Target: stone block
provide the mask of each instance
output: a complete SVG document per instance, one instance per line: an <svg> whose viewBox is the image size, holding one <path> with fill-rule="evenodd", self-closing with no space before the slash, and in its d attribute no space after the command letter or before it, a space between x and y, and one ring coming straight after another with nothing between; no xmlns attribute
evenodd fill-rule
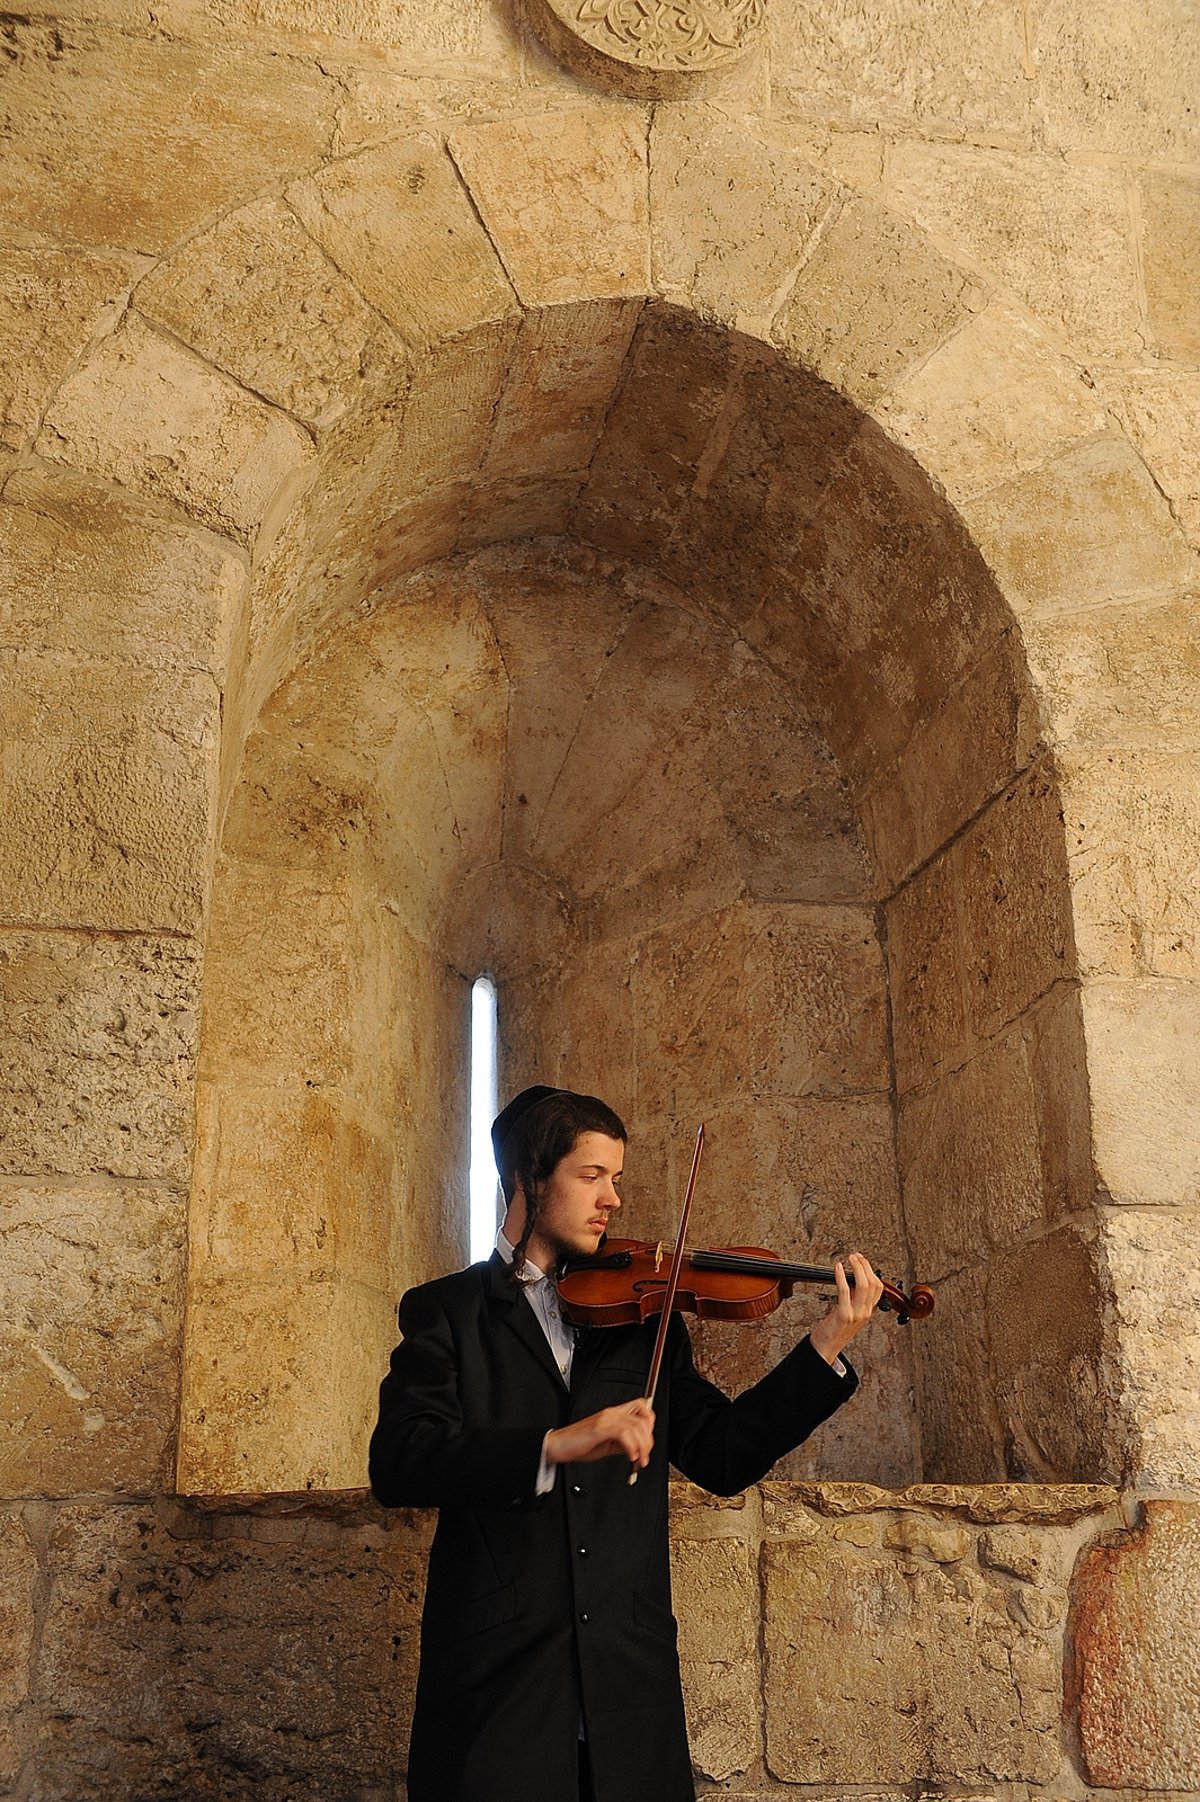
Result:
<svg viewBox="0 0 1200 1802"><path fill-rule="evenodd" d="M402 1226L391 1189L392 1146L375 1121L342 1092L256 1088L199 1084L197 1170L191 1206L190 1269L198 1279L233 1274L262 1281L287 1270L298 1281L337 1274L370 1287L396 1288L400 1275Z"/></svg>
<svg viewBox="0 0 1200 1802"><path fill-rule="evenodd" d="M1120 605L1029 617L1023 622L1022 631L1031 673L1043 698L1043 710L1053 740L1072 749L1070 759L1106 746L1165 753L1200 747L1200 600L1182 598L1159 602L1130 601Z"/></svg>
<svg viewBox="0 0 1200 1802"><path fill-rule="evenodd" d="M1194 547L1200 547L1200 474L1193 451L1200 434L1200 372L1160 364L1149 367L1110 370L1103 378L1100 390L1171 504L1176 519Z"/></svg>
<svg viewBox="0 0 1200 1802"><path fill-rule="evenodd" d="M705 1539L675 1536L672 1545L671 1568L674 1605L679 1618L679 1651L693 1767L706 1778L723 1784L752 1765L759 1756L759 1683L756 1624L758 1613L757 1585L747 1542L740 1538Z"/></svg>
<svg viewBox="0 0 1200 1802"><path fill-rule="evenodd" d="M898 1144L904 1210L915 1269L930 1283L987 1256L990 1249L1011 1246L1041 1224L1045 1214L1037 1104L1021 1029L1004 1034L961 1067L947 1073L928 1088L903 1097L899 1115Z"/></svg>
<svg viewBox="0 0 1200 1802"><path fill-rule="evenodd" d="M1135 257L1124 177L1120 171L1067 164L1058 159L987 152L965 146L908 142L897 146L890 160L889 201L954 256L1004 287L1082 356L1125 354L1136 344L1139 327Z"/></svg>
<svg viewBox="0 0 1200 1802"><path fill-rule="evenodd" d="M16 20L8 81L13 125L0 189L0 209L14 231L59 238L69 243L162 253L198 227L327 153L342 92L338 83L312 62L239 43L226 46L143 34L144 20L135 31L102 31L89 21L58 27L46 19Z"/></svg>
<svg viewBox="0 0 1200 1802"><path fill-rule="evenodd" d="M1022 311L1004 298L996 298L881 398L875 416L935 475L955 502L968 499L1037 468L1076 441L1106 428L1106 410L1080 371Z"/></svg>
<svg viewBox="0 0 1200 1802"><path fill-rule="evenodd" d="M12 924L191 932L201 922L210 847L220 720L220 695L208 676L36 657L0 659L7 743L0 766L0 806L6 821L4 856L0 866L0 914Z"/></svg>
<svg viewBox="0 0 1200 1802"><path fill-rule="evenodd" d="M1033 104L1046 144L1052 151L1180 163L1196 162L1200 146L1200 135L1194 115L1194 96L1200 83L1200 58L1190 8L1173 0L1144 0L1134 12L1117 0L1103 0L1081 13L1066 0L1049 0L1039 11L1034 34L1036 81Z"/></svg>
<svg viewBox="0 0 1200 1802"><path fill-rule="evenodd" d="M1160 978L1133 980L1092 980L1081 991L1091 1093L1095 1162L1100 1185L1115 1202L1193 1206L1200 1197L1200 1148L1194 1126L1200 1107L1200 1007L1195 984Z"/></svg>
<svg viewBox="0 0 1200 1802"><path fill-rule="evenodd" d="M190 1163L199 978L197 951L189 940L156 935L57 933L8 932L0 936L0 1012L6 1024L0 1044L0 1092L4 1099L6 1123L0 1166L5 1173L83 1175L94 1173L155 1181L187 1181Z"/></svg>
<svg viewBox="0 0 1200 1802"><path fill-rule="evenodd" d="M642 296L648 291L650 278L646 131L642 115L627 106L593 105L587 108L546 112L535 118L461 124L450 137L450 149L523 305L534 306L609 296Z"/></svg>
<svg viewBox="0 0 1200 1802"><path fill-rule="evenodd" d="M994 1372L994 1404L1002 1432L1006 1473L1025 1481L1055 1482L1088 1480L1119 1483L1127 1473L1130 1450L1129 1428L1111 1333L1112 1288L1097 1241L1071 1225L1009 1250L989 1268L986 1291L986 1321Z"/></svg>
<svg viewBox="0 0 1200 1802"><path fill-rule="evenodd" d="M405 354L397 337L329 261L281 200L260 200L221 221L213 230L189 242L184 252L155 269L138 287L138 309L248 388L309 423L319 425L360 400L364 391L403 377Z"/></svg>
<svg viewBox="0 0 1200 1802"><path fill-rule="evenodd" d="M1062 807L1057 784L1048 764L1034 765L984 811L957 846L964 938L964 972L968 1019L975 1032L986 1037L1016 1017L1057 982L1074 979L1076 972Z"/></svg>
<svg viewBox="0 0 1200 1802"><path fill-rule="evenodd" d="M223 861L218 867L213 896L205 971L206 1020L202 1074L221 1083L233 1078L289 1087L299 1079L311 1088L334 1084L350 1073L352 1056L353 978L362 943L346 878L287 874L269 866L241 866Z"/></svg>
<svg viewBox="0 0 1200 1802"><path fill-rule="evenodd" d="M431 348L414 366L402 413L391 421L399 426L393 442L384 437L363 473L371 478L357 497L356 525L360 531L370 532L372 522L405 512L415 493L478 479L505 387L517 337L517 321L511 317ZM521 464L510 466L509 475L521 474Z"/></svg>
<svg viewBox="0 0 1200 1802"><path fill-rule="evenodd" d="M1101 1217L1103 1252L1114 1294L1120 1327L1120 1356L1135 1447L1138 1488L1153 1490L1194 1488L1200 1461L1200 1214L1195 1210L1149 1210L1127 1207L1105 1209Z"/></svg>
<svg viewBox="0 0 1200 1802"><path fill-rule="evenodd" d="M5 484L0 513L0 642L6 646L187 671L202 670L222 685L246 581L245 565L229 548L154 511L116 489L51 465L28 465L16 471Z"/></svg>
<svg viewBox="0 0 1200 1802"><path fill-rule="evenodd" d="M104 341L59 389L38 440L38 450L54 462L67 462L185 512L217 531L250 543L264 525L269 529L299 483L313 451L309 437L290 420L133 315L119 331Z"/></svg>
<svg viewBox="0 0 1200 1802"><path fill-rule="evenodd" d="M575 529L601 546L660 564L677 511L691 489L714 424L722 412L735 363L735 352L727 333L697 323L675 308L647 306L633 339L625 380L610 411L576 515Z"/></svg>
<svg viewBox="0 0 1200 1802"><path fill-rule="evenodd" d="M978 1263L936 1282L936 1313L915 1328L912 1345L916 1376L917 1418L925 1477L937 1483L995 1484L1006 1476L1004 1439L994 1401L996 1379L988 1336L983 1327L987 1302L985 1279ZM914 1273L922 1279L927 1273L917 1265Z"/></svg>
<svg viewBox="0 0 1200 1802"><path fill-rule="evenodd" d="M1200 975L1200 756L1194 750L1171 755L1111 750L1062 760L1062 790L1067 826L1074 926L1082 974L1125 977L1162 976L1193 980Z"/></svg>
<svg viewBox="0 0 1200 1802"><path fill-rule="evenodd" d="M961 1061L967 1045L966 960L958 857L953 851L934 858L894 895L885 908L888 973L897 1086L901 1092L920 1085Z"/></svg>
<svg viewBox="0 0 1200 1802"><path fill-rule="evenodd" d="M1100 1788L1193 1792L1200 1786L1200 1676L1195 1655L1200 1636L1200 1511L1195 1503L1155 1501L1144 1504L1137 1529L1102 1542L1085 1557L1074 1583L1071 1634L1070 1700L1078 1712L1084 1773L1088 1782Z"/></svg>
<svg viewBox="0 0 1200 1802"><path fill-rule="evenodd" d="M922 135L1019 145L1028 141L1030 130L1029 55L1018 16L963 8L948 0L922 5L855 4L855 0L837 0L816 12L795 0L788 0L770 11L773 103L782 112L843 127L918 129Z"/></svg>
<svg viewBox="0 0 1200 1802"><path fill-rule="evenodd" d="M794 562L803 562L803 540L825 488L862 420L857 408L805 368L785 362L768 347L741 340L728 395L671 542L671 575L691 594L704 597L715 612L740 628L774 585L784 582Z"/></svg>
<svg viewBox="0 0 1200 1802"><path fill-rule="evenodd" d="M582 302L533 310L525 318L495 417L483 472L485 478L510 482L516 477L542 482L570 471L586 472L615 391L641 309L640 300Z"/></svg>
<svg viewBox="0 0 1200 1802"><path fill-rule="evenodd" d="M1079 448L967 505L963 511L971 532L1017 613L1096 605L1119 598L1168 593L1189 580L1196 562L1164 499L1140 459L1123 439L1109 438Z"/></svg>
<svg viewBox="0 0 1200 1802"><path fill-rule="evenodd" d="M1200 279L1200 181L1193 176L1146 173L1140 180L1143 266L1148 323L1162 353L1192 362L1200 353L1200 312L1195 301Z"/></svg>
<svg viewBox="0 0 1200 1802"><path fill-rule="evenodd" d="M378 1413L378 1387L396 1338L395 1297L344 1279L300 1281L283 1270L269 1279L206 1276L189 1284L178 1482L181 1492L218 1494L358 1487L365 1482L368 1440Z"/></svg>
<svg viewBox="0 0 1200 1802"><path fill-rule="evenodd" d="M314 39L331 40L343 50L338 59L339 76L354 66L343 60L346 50L375 60L383 51L395 52L394 62L399 68L434 69L466 65L477 84L506 77L515 83L519 67L519 42L511 21L479 0L452 0L430 11L413 0L337 0L335 5L316 0L211 0L208 14L223 25L243 30L267 27L279 36L301 33L301 42L311 46Z"/></svg>
<svg viewBox="0 0 1200 1802"><path fill-rule="evenodd" d="M817 240L772 328L773 341L861 405L868 406L901 379L907 370L927 357L984 302L982 292L972 278L896 215L871 198L852 198Z"/></svg>
<svg viewBox="0 0 1200 1802"><path fill-rule="evenodd" d="M8 1507L0 1514L0 1642L5 1646L5 1657L0 1666L0 1784L13 1788L20 1774L21 1752L14 1718L27 1699L35 1622L35 1598L38 1575L37 1560L19 1509Z"/></svg>
<svg viewBox="0 0 1200 1802"><path fill-rule="evenodd" d="M40 1779L48 1794L118 1802L169 1783L198 1802L220 1802L250 1794L274 1802L310 1789L332 1796L385 1794L392 1788L415 1684L426 1534L403 1524L386 1533L377 1525L316 1521L325 1543L305 1537L276 1544L254 1535L270 1521L211 1515L166 1502L125 1508L83 1504L60 1511L50 1550L51 1597L41 1645L42 1686L56 1705L37 1746Z"/></svg>
<svg viewBox="0 0 1200 1802"><path fill-rule="evenodd" d="M53 1496L113 1490L138 1492L172 1487L178 1405L186 1198L181 1190L111 1180L54 1184L0 1179L0 1224L5 1246L2 1283L5 1405L0 1411L0 1487L5 1495Z"/></svg>
<svg viewBox="0 0 1200 1802"><path fill-rule="evenodd" d="M463 552L516 540L566 535L584 478L581 473L558 483L540 476L528 482L477 485L468 495L459 528L456 546Z"/></svg>
<svg viewBox="0 0 1200 1802"><path fill-rule="evenodd" d="M765 331L811 240L839 199L836 182L809 166L782 138L771 141L732 127L718 111L665 104L656 110L650 142L650 209L655 289L665 298L742 329Z"/></svg>
<svg viewBox="0 0 1200 1802"><path fill-rule="evenodd" d="M1006 632L981 658L957 687L919 721L894 766L866 791L862 803L865 831L872 849L878 887L888 894L942 847L1028 764L1037 744L1039 723L1020 642L1014 632Z"/></svg>
<svg viewBox="0 0 1200 1802"><path fill-rule="evenodd" d="M0 441L10 449L22 449L36 429L47 400L76 357L96 335L111 327L121 312L137 268L137 259L44 249L8 247L0 279Z"/></svg>
<svg viewBox="0 0 1200 1802"><path fill-rule="evenodd" d="M1058 1773L1061 1681L1058 1646L1012 1619L1002 1585L976 1572L832 1543L797 1544L784 1540L765 1544L761 1555L765 1618L767 1767L777 1781L808 1784L853 1783L868 1769L876 1783L1050 1781Z"/></svg>
<svg viewBox="0 0 1200 1802"><path fill-rule="evenodd" d="M855 907L757 907L722 911L643 942L634 973L634 1011L640 1103L644 1110L699 1117L710 1102L745 1097L785 1097L885 1090L888 1086L884 1036L882 960L871 914Z"/></svg>
<svg viewBox="0 0 1200 1802"><path fill-rule="evenodd" d="M286 197L306 228L365 297L414 349L515 314L518 308L509 281L448 156L433 139L421 136L372 148L292 185Z"/></svg>

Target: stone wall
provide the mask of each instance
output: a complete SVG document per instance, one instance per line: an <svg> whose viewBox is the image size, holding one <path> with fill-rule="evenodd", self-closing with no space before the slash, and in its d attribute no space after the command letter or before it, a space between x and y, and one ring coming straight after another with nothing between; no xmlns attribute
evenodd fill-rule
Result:
<svg viewBox="0 0 1200 1802"><path fill-rule="evenodd" d="M1064 1798L1194 1794L1200 1786L1200 1696L1194 1661L1194 1507L1127 1500L1100 1488L924 1486L890 1493L855 1485L771 1483L722 1504L679 1484L673 1499L674 1582L692 1749L701 1792L828 1802L845 1795ZM10 1658L3 1701L12 1711L0 1779L22 1796L144 1802L163 1796L400 1802L416 1661L416 1637L431 1516L383 1513L360 1493L257 1500L30 1503L5 1511L1 1535Z"/></svg>

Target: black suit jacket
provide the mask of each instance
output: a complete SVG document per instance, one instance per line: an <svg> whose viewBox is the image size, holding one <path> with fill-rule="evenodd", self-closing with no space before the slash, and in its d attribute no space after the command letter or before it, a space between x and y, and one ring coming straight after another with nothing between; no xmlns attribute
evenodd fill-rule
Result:
<svg viewBox="0 0 1200 1802"><path fill-rule="evenodd" d="M631 1489L623 1459L560 1467L550 1495L534 1495L545 1432L644 1392L655 1325L585 1331L577 1344L568 1392L532 1309L495 1254L489 1261L409 1291L400 1305L401 1340L381 1388L380 1413L370 1448L370 1484L381 1503L440 1509L430 1559L408 1777L409 1802L573 1802L579 1725L584 1723L598 1802L692 1802L694 1793L679 1680L668 1566L667 1481L669 1464L709 1491L732 1495L757 1480L854 1392L856 1376L838 1377L806 1339L756 1386L732 1402L696 1372L685 1326L674 1317L656 1401L656 1440L650 1465Z"/></svg>

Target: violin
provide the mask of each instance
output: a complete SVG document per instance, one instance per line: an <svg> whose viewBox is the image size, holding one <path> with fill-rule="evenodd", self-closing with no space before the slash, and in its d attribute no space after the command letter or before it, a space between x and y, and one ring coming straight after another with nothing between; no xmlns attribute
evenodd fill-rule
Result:
<svg viewBox="0 0 1200 1802"><path fill-rule="evenodd" d="M775 1252L755 1247L733 1247L721 1250L684 1251L671 1307L707 1319L748 1322L768 1315L801 1284L836 1286L834 1269L782 1261ZM609 1239L598 1255L569 1261L562 1267L556 1284L564 1315L572 1325L593 1327L637 1324L662 1311L667 1297L669 1272L663 1246L641 1241ZM936 1300L930 1287L916 1284L909 1293L885 1280L879 1311L896 1313L898 1325L930 1316ZM854 1287L853 1273L847 1272L848 1282Z"/></svg>

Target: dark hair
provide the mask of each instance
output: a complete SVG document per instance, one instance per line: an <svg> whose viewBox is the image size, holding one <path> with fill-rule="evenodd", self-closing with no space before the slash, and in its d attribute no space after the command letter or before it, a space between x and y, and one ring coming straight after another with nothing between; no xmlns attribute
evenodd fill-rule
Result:
<svg viewBox="0 0 1200 1802"><path fill-rule="evenodd" d="M497 1149L497 1164L505 1203L510 1204L519 1184L524 1193L526 1208L524 1229L514 1252L511 1274L517 1278L524 1268L526 1248L536 1221L545 1187L560 1161L570 1153L584 1132L597 1132L625 1143L628 1132L618 1115L599 1098L559 1089L548 1094L521 1113Z"/></svg>

